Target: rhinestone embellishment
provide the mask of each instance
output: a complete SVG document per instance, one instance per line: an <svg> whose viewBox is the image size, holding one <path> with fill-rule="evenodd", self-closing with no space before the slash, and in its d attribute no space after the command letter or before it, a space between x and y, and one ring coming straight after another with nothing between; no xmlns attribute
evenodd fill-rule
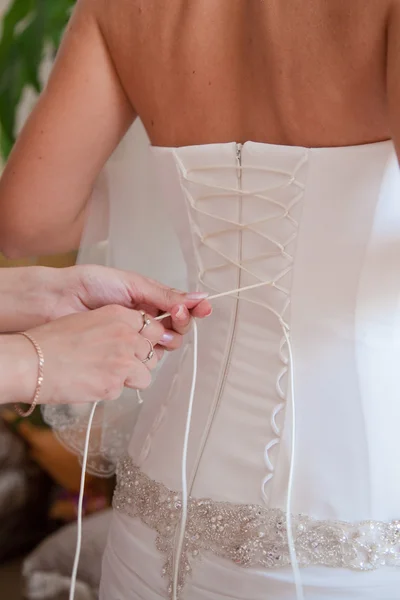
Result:
<svg viewBox="0 0 400 600"><path fill-rule="evenodd" d="M180 562L178 590L182 591L187 577L191 572L193 562L205 552L210 552L221 558L228 559L241 567L276 568L290 565L285 513L278 509L270 509L263 506L214 501L210 499L197 499L190 497L188 507L188 516L184 547ZM303 515L293 515L293 533L299 566L318 565L364 571L372 570L385 566L400 566L400 520L389 522L366 521L355 523L316 520ZM176 531L180 521L181 509L181 495L150 479L136 467L130 458L126 457L120 462L117 473L118 481L113 502L113 508L139 520L157 532L156 548L166 557L162 575L168 579L169 593L171 595Z"/></svg>

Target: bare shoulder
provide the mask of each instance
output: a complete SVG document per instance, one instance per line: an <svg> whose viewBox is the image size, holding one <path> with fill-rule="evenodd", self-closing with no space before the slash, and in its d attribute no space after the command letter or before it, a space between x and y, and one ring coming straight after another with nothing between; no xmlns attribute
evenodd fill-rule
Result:
<svg viewBox="0 0 400 600"><path fill-rule="evenodd" d="M63 43L61 46L61 53L66 45L66 39L68 46L73 45L76 40L79 45L89 47L96 43L101 42L99 23L99 16L102 11L103 0L77 0L68 23L64 34ZM97 37L97 41L93 40Z"/></svg>

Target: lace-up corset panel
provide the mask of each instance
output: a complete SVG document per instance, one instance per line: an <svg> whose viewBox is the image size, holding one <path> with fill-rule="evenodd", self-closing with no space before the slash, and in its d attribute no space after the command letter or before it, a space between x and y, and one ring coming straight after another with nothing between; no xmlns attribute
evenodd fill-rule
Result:
<svg viewBox="0 0 400 600"><path fill-rule="evenodd" d="M154 149L155 168L161 184L159 194L170 207L187 265L189 285L217 293L265 282L265 286L215 301L213 317L199 324L199 370L188 457L189 492L195 498L210 498L216 501L261 505L284 510L288 479L291 443L289 402L290 379L293 375L297 422L296 457L292 508L295 514L305 514L313 518L352 521L372 519L389 521L400 517L400 486L388 476L389 466L400 459L400 446L395 423L400 414L399 342L400 338L400 281L393 266L400 255L400 175L391 142L337 150L278 147L248 142L243 146L234 143L171 149ZM146 400L129 451L133 461L149 477L179 491L183 436L192 372L190 343L177 355L170 358L152 388L145 395Z"/></svg>

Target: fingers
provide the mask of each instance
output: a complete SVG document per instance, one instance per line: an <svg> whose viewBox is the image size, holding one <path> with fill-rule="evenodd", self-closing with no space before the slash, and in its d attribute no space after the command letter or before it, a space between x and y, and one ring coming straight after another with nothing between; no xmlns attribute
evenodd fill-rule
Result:
<svg viewBox="0 0 400 600"><path fill-rule="evenodd" d="M182 345L182 336L188 333L191 327L191 321L192 315L197 318L203 318L211 314L212 310L210 304L206 301L190 300L188 303L190 307L194 302L194 307L191 314L185 304L179 304L171 309L171 317L162 321L157 321L148 313L118 306L109 306L98 310L107 312L108 317L130 325L135 332L151 342L155 346L160 346L168 350L176 350ZM147 355L143 354L142 359ZM161 352L160 347L157 351ZM154 315L156 311L152 311Z"/></svg>
<svg viewBox="0 0 400 600"><path fill-rule="evenodd" d="M125 380L124 385L129 388L134 389L145 390L151 383L151 371L155 369L162 356L163 350L159 348L155 348L151 342L140 334L136 334L134 340L132 351L135 355L134 359L131 364L129 372Z"/></svg>
<svg viewBox="0 0 400 600"><path fill-rule="evenodd" d="M180 348L183 342L183 338L181 334L171 329L166 329L162 337L159 341L158 344L167 350L170 351L176 350ZM169 324L172 328L172 323L171 319L168 319Z"/></svg>
<svg viewBox="0 0 400 600"><path fill-rule="evenodd" d="M147 314L144 315L139 311L134 310L115 305L111 305L98 310L115 320L130 325L135 332L140 333L154 344L159 342L165 331L163 324L155 320Z"/></svg>
<svg viewBox="0 0 400 600"><path fill-rule="evenodd" d="M211 304L207 300L203 300L205 301L202 301L198 304L190 311L192 316L192 317L201 319L207 317L211 315L213 310Z"/></svg>
<svg viewBox="0 0 400 600"><path fill-rule="evenodd" d="M179 305L183 305L190 310L194 309L198 304L206 299L208 294L204 292L199 292L187 293L177 290L169 288L157 282L134 273L124 272L120 272L128 289L134 303L143 305L146 304L155 308L160 311L169 312L175 307ZM211 307L207 303L209 310Z"/></svg>
<svg viewBox="0 0 400 600"><path fill-rule="evenodd" d="M164 338L165 332L165 328L163 324L156 321L152 317L145 313L144 315L139 311L140 320L140 324L136 331L144 338L148 340L153 344L157 344Z"/></svg>
<svg viewBox="0 0 400 600"><path fill-rule="evenodd" d="M187 306L182 304L174 307L171 311L171 317L167 320L166 318L163 322L166 329L171 329L184 336L191 329L191 318L205 318L212 314L212 308L209 302L203 301L199 303L189 312Z"/></svg>
<svg viewBox="0 0 400 600"><path fill-rule="evenodd" d="M85 298L85 304L93 310L114 303L127 308L140 305L149 314L155 316L161 312L169 312L178 305L185 305L195 318L203 318L211 314L211 306L206 299L208 294L204 292L187 293L167 287L155 281L135 273L97 266L85 266L74 267L76 273L79 268L80 277L85 283L85 290L89 297Z"/></svg>
<svg viewBox="0 0 400 600"><path fill-rule="evenodd" d="M181 335L187 332L190 327L190 317L186 307L183 306L183 318L180 313L180 321L178 317L177 322L169 320L170 328L166 329L167 323L156 321L146 312L144 316L141 311L137 311L121 307L116 306L112 307L108 307L100 310L107 310L112 312L114 318L130 325L135 332L151 342L154 346L159 345L168 350L175 350L181 347L182 341Z"/></svg>
<svg viewBox="0 0 400 600"><path fill-rule="evenodd" d="M171 329L172 329L181 335L185 335L190 330L191 326L191 316L187 307L181 304L175 307L171 310Z"/></svg>
<svg viewBox="0 0 400 600"><path fill-rule="evenodd" d="M182 302L185 297L185 293L177 290L173 290L155 281L132 272L120 272L128 289L134 304L146 304L154 307L161 311L168 312L172 306L176 305Z"/></svg>
<svg viewBox="0 0 400 600"><path fill-rule="evenodd" d="M138 335L138 339L136 342L136 355L131 366L130 371L125 381L124 385L128 388L142 390L148 388L152 380L151 375L151 371L155 369L158 363L164 355L164 349L158 346L154 346L153 351L148 340ZM155 354L150 358L152 352Z"/></svg>
<svg viewBox="0 0 400 600"><path fill-rule="evenodd" d="M180 331L171 329L167 330L165 326L167 324L156 321L146 313L146 319L152 323L141 330L141 335L145 338L149 339L153 344L157 344L168 350L176 350L182 346L182 336ZM161 327L155 327L155 325L161 325ZM185 316L185 321L187 320ZM160 338L161 331L162 333Z"/></svg>
<svg viewBox="0 0 400 600"><path fill-rule="evenodd" d="M149 370L154 370L158 363L158 356L152 342L144 337L138 335L135 340L135 345L134 352L136 356L143 365Z"/></svg>
<svg viewBox="0 0 400 600"><path fill-rule="evenodd" d="M152 380L151 373L141 361L137 359L134 362L130 372L127 377L124 384L126 388L134 389L143 390L147 389L150 385Z"/></svg>

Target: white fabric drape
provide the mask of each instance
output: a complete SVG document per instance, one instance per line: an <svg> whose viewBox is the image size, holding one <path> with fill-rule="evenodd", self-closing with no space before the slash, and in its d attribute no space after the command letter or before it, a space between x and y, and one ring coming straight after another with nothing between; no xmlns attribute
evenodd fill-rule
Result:
<svg viewBox="0 0 400 600"><path fill-rule="evenodd" d="M89 215L78 258L79 263L101 264L127 270L138 272L175 288L186 288L186 278L183 258L167 212L165 202L161 201L154 185L155 174L153 168L148 138L141 121L137 120L127 134L100 174L92 196ZM96 411L92 432L87 472L106 477L113 474L117 460L126 449L133 431L140 408L136 391L126 389L118 401L100 404ZM90 407L87 403L72 407L47 405L43 409L44 418L53 428L60 440L69 448L80 455L82 454Z"/></svg>

